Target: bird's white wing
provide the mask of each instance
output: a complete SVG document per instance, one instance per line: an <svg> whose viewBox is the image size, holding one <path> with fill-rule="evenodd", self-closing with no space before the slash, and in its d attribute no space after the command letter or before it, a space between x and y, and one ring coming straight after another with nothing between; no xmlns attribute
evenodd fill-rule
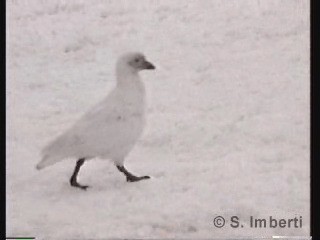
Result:
<svg viewBox="0 0 320 240"><path fill-rule="evenodd" d="M114 129L118 128L119 123L118 119L120 115L121 111L121 105L117 100L117 96L112 93L106 98L90 110L82 117L68 130L43 149L42 154L45 155L56 155L61 157L65 157L90 153L95 147L93 144L95 142L100 143L98 142L104 139L98 139L108 135L111 139L114 131Z"/></svg>

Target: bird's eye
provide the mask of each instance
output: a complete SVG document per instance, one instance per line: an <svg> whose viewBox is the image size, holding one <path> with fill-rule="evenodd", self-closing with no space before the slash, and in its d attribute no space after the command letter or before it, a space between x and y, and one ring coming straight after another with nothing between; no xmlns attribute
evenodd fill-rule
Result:
<svg viewBox="0 0 320 240"><path fill-rule="evenodd" d="M139 59L137 58L133 61L138 62L139 62Z"/></svg>

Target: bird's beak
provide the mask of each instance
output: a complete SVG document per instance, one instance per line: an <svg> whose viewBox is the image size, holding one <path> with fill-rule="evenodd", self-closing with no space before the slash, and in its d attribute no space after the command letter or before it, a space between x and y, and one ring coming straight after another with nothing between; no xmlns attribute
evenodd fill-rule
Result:
<svg viewBox="0 0 320 240"><path fill-rule="evenodd" d="M144 65L143 63L144 67L144 69L151 69L149 70L154 69L155 69L155 66L151 63L147 61L144 61Z"/></svg>

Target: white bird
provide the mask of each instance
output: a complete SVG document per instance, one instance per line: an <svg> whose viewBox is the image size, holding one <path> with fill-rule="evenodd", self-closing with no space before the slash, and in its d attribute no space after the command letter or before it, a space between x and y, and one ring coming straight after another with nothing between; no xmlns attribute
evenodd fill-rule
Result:
<svg viewBox="0 0 320 240"><path fill-rule="evenodd" d="M81 118L68 130L53 141L43 149L42 153L43 159L35 166L39 170L68 158L74 158L78 159L72 176L70 179L71 186L83 189L87 189L88 186L80 185L77 181L78 172L85 161L97 157L112 160L120 171L124 174L129 182L139 181L143 179L149 179L149 176L138 177L129 172L124 166L124 160L135 144L142 133L145 123L145 87L139 76L139 71L146 69L155 69L154 65L147 61L142 53L128 53L120 57L116 65L116 69L117 85L106 98L89 111Z"/></svg>

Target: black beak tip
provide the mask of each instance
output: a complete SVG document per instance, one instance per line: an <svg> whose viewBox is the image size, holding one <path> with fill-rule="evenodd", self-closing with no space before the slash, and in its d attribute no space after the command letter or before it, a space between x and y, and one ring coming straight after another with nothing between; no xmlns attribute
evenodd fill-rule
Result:
<svg viewBox="0 0 320 240"><path fill-rule="evenodd" d="M155 69L155 66L151 64L149 68L150 69L152 70Z"/></svg>
<svg viewBox="0 0 320 240"><path fill-rule="evenodd" d="M152 70L156 68L155 67L152 63L148 62L146 62L146 69Z"/></svg>

